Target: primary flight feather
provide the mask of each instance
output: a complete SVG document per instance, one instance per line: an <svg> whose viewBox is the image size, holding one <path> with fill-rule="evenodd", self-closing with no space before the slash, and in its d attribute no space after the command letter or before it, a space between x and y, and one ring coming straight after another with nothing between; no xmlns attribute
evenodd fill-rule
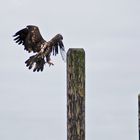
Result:
<svg viewBox="0 0 140 140"><path fill-rule="evenodd" d="M25 50L29 52L29 53L31 52L36 53L36 54L32 56L25 62L27 67L30 69L33 68L33 71L43 71L45 63L48 63L50 65L54 65L51 61L50 56L52 55L50 54L57 55L59 51L59 49L63 60L65 61L65 49L62 40L63 40L63 36L60 34L58 34L55 36L49 41L44 40L40 33L39 28L37 26L29 25L26 28L22 29L19 31L15 33L14 38L15 42L19 44L17 45L23 45Z"/></svg>

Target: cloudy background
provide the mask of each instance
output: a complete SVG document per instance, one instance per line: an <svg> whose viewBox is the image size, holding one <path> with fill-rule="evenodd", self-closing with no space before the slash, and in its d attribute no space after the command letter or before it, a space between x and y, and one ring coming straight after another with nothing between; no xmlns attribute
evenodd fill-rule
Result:
<svg viewBox="0 0 140 140"><path fill-rule="evenodd" d="M26 68L24 62L31 55L24 51L22 46L18 46L12 41L12 36L15 32L29 24L38 25L42 34L45 39L48 40L56 34L61 33L64 37L64 43L67 51L70 48L84 48L86 55L86 139L89 140L138 140L137 96L140 92L140 17L140 0L72 0L70 1L62 0L5 0L0 3L0 45L1 43L0 59L0 140L66 140L66 64L62 61L60 56L52 57L55 66L51 67L46 66L42 73L34 73Z"/></svg>

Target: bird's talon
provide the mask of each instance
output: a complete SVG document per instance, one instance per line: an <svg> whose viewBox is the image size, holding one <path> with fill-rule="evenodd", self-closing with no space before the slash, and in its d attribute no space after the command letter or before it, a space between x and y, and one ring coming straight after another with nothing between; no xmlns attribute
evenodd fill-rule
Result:
<svg viewBox="0 0 140 140"><path fill-rule="evenodd" d="M53 63L49 61L49 63L48 61L49 66L54 65Z"/></svg>

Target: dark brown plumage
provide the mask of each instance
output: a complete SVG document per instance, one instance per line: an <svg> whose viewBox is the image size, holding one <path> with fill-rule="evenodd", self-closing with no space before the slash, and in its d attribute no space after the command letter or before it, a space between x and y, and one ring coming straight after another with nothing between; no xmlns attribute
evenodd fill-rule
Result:
<svg viewBox="0 0 140 140"><path fill-rule="evenodd" d="M36 53L36 54L32 56L27 60L25 62L27 67L30 69L33 67L33 71L43 71L45 63L47 62L49 65L53 65L53 64L50 60L51 53L53 53L53 55L57 55L59 51L58 51L60 47L60 49L61 55L63 60L65 60L65 51L64 46L62 41L63 39L62 35L58 34L49 41L48 42L44 40L40 33L39 28L37 26L29 25L25 28L20 30L21 31L16 32L14 36L13 36L16 43L18 43L19 46L20 44L24 46L24 49L30 53L31 52Z"/></svg>

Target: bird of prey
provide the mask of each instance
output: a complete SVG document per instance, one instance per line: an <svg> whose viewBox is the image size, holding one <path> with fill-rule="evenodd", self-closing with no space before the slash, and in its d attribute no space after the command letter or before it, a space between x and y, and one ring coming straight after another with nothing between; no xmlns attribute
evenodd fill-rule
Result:
<svg viewBox="0 0 140 140"><path fill-rule="evenodd" d="M50 54L57 55L59 51L59 49L63 60L65 61L65 57L66 57L65 53L65 49L62 40L63 40L63 36L60 34L58 34L55 36L49 41L45 41L41 35L38 27L33 25L29 25L15 33L13 37L14 37L15 42L24 46L24 49L30 53L31 52L35 53L36 54L32 56L27 60L25 61L26 65L29 69L33 68L33 71L43 71L45 63L48 63L50 67L50 65L54 65L51 61L50 56L52 55Z"/></svg>

